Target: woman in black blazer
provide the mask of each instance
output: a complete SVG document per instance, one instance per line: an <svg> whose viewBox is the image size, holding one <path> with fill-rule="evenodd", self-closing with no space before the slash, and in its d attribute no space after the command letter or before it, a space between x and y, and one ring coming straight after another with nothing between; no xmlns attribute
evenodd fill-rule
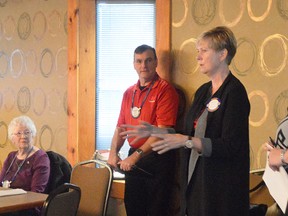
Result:
<svg viewBox="0 0 288 216"><path fill-rule="evenodd" d="M229 66L236 52L237 46L236 40L232 31L226 27L220 26L203 33L199 37L196 44L198 53L197 59L201 73L207 75L211 80L204 84L196 91L194 100L186 118L185 129L182 134L171 134L171 131L154 127L144 122L140 125L135 127L125 125L124 127L131 127L135 129L128 131L122 135L137 136L140 138L144 136L151 135L163 139L152 144L153 150L161 154L176 148L185 147L188 152L188 160L187 173L188 177L186 193L186 214L189 216L248 216L249 212L249 171L250 167L249 152L249 121L250 105L245 87L242 84L230 71Z"/></svg>

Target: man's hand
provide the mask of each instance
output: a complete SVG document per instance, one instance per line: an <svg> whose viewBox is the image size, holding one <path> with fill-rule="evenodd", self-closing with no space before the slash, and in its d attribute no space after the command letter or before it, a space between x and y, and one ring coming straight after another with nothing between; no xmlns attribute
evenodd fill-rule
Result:
<svg viewBox="0 0 288 216"><path fill-rule="evenodd" d="M117 164L118 164L119 161L121 161L121 159L118 155L117 153L112 153L110 152L107 162L112 168L113 169L117 171L119 169Z"/></svg>
<svg viewBox="0 0 288 216"><path fill-rule="evenodd" d="M118 164L121 170L125 171L129 171L132 170L133 166L135 165L138 160L135 155L136 154L134 154L130 155L130 156L123 160L118 162Z"/></svg>

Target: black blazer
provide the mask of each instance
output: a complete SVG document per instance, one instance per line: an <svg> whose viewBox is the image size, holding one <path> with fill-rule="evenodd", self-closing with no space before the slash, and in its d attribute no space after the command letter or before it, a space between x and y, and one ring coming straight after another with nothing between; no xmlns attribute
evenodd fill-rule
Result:
<svg viewBox="0 0 288 216"><path fill-rule="evenodd" d="M230 73L222 85L215 94L211 96L211 81L202 85L196 92L193 103L187 115L185 127L185 133L193 136L195 131L193 127L193 123L199 116L211 98L217 97L221 102L220 106L216 111L208 113L205 137L211 139L212 145L212 153L210 157L199 156L195 170L187 189L187 203L188 215L207 216L238 216L243 216L248 215L249 205L249 171L250 167L249 152L249 121L250 105L246 91L241 82L231 73Z"/></svg>

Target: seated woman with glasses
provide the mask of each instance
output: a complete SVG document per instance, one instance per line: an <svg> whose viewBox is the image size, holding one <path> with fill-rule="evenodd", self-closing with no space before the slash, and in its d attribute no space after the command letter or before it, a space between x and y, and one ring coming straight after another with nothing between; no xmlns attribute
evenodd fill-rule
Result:
<svg viewBox="0 0 288 216"><path fill-rule="evenodd" d="M4 162L3 167L0 174L0 186L7 188L20 188L26 191L31 191L41 193L43 193L48 183L50 172L50 162L48 156L45 151L41 150L36 146L34 146L34 143L36 135L36 127L33 121L27 116L20 116L13 119L10 123L8 127L8 139L13 143L18 150L10 152ZM33 213L30 212L29 215L37 215L37 211ZM20 215L26 215L21 213Z"/></svg>

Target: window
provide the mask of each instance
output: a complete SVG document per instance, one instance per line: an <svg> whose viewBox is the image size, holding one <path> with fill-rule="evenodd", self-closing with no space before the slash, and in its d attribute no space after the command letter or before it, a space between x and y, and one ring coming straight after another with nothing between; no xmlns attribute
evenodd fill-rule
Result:
<svg viewBox="0 0 288 216"><path fill-rule="evenodd" d="M109 149L114 131L118 118L123 94L126 89L137 81L138 77L133 67L133 61L134 49L141 44L146 44L155 47L156 34L155 21L155 1L124 1L120 0L114 1L98 1L96 8L97 13L96 18L96 75L96 141L97 149ZM123 149L123 153L127 153L128 146L126 143Z"/></svg>

